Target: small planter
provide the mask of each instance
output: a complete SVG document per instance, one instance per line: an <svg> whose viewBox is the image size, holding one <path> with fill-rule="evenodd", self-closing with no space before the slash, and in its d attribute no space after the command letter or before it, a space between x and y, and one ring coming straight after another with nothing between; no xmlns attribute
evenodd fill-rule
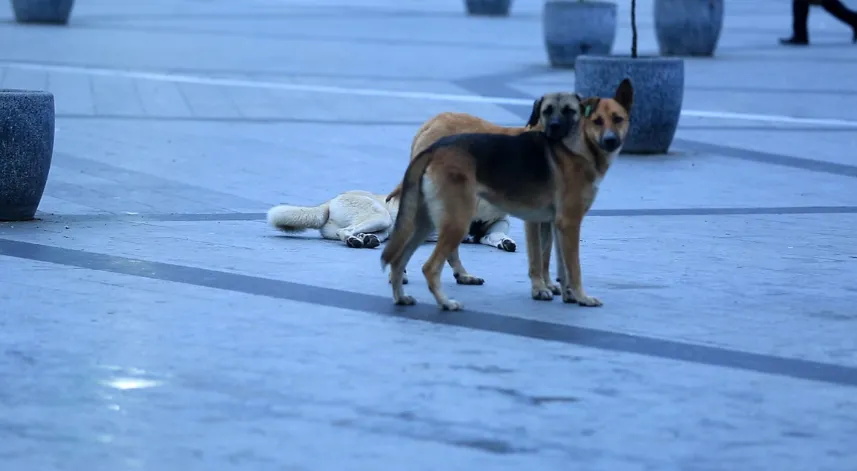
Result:
<svg viewBox="0 0 857 471"><path fill-rule="evenodd" d="M622 153L633 154L663 154L668 152L676 131L682 108L684 85L684 61L678 58L611 56L581 56L576 60L575 91L582 96L611 96L623 78L630 78L634 88L634 103L631 111L630 128Z"/></svg>
<svg viewBox="0 0 857 471"><path fill-rule="evenodd" d="M17 221L33 219L42 198L50 169L53 151L55 119L54 97L50 92L23 90L8 90L0 89L0 221Z"/></svg>
<svg viewBox="0 0 857 471"><path fill-rule="evenodd" d="M465 0L468 15L479 16L508 16L509 14L511 4L511 0Z"/></svg>
<svg viewBox="0 0 857 471"><path fill-rule="evenodd" d="M717 46L722 28L724 12L724 0L654 0L654 25L660 54L664 56L712 56Z"/></svg>
<svg viewBox="0 0 857 471"><path fill-rule="evenodd" d="M544 42L551 66L569 68L574 67L576 58L580 55L609 55L613 48L617 27L617 8L616 3L584 0L547 0L544 5L542 18Z"/></svg>
<svg viewBox="0 0 857 471"><path fill-rule="evenodd" d="M75 0L11 0L13 10L17 21L21 23L35 23L64 25L68 23L69 17Z"/></svg>

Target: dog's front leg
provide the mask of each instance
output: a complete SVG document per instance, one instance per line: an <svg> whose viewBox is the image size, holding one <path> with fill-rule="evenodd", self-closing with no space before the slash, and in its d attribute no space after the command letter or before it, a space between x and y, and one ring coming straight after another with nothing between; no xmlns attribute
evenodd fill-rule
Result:
<svg viewBox="0 0 857 471"><path fill-rule="evenodd" d="M601 301L594 297L588 296L583 289L579 253L581 224L583 219L584 212L583 208L576 205L568 205L555 222L559 238L558 245L561 249L558 253L558 266L560 257L564 265L559 271L563 294L563 301L567 303L576 303L580 305L594 307L603 305Z"/></svg>
<svg viewBox="0 0 857 471"><path fill-rule="evenodd" d="M544 252L542 244L541 229L541 223L525 221L525 231L527 248L528 264L529 269L528 273L531 283L531 295L533 299L549 301L553 299L553 292L546 284L543 275L543 256Z"/></svg>
<svg viewBox="0 0 857 471"><path fill-rule="evenodd" d="M542 256L542 277L546 286L555 296L563 293L559 285L552 282L550 275L550 262L552 250L554 225L549 222L539 223L539 228Z"/></svg>

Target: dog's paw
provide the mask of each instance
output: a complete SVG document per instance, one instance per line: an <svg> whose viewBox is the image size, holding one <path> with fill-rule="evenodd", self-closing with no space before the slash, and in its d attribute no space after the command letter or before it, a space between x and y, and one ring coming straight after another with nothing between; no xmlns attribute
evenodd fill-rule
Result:
<svg viewBox="0 0 857 471"><path fill-rule="evenodd" d="M560 285L558 284L547 283L546 285L549 290L555 295L559 295L562 293L562 289Z"/></svg>
<svg viewBox="0 0 857 471"><path fill-rule="evenodd" d="M463 304L455 300L449 299L440 305L441 309L445 311L459 311L463 309Z"/></svg>
<svg viewBox="0 0 857 471"><path fill-rule="evenodd" d="M536 300L547 301L553 301L554 294L548 289L532 288L532 299Z"/></svg>
<svg viewBox="0 0 857 471"><path fill-rule="evenodd" d="M598 307L604 305L598 298L582 294L575 295L571 290L567 290L563 295L563 302L568 303L574 303L582 306L589 307Z"/></svg>
<svg viewBox="0 0 857 471"><path fill-rule="evenodd" d="M508 252L515 252L517 247L515 242L511 239L504 239L499 243L497 247L502 250Z"/></svg>
<svg viewBox="0 0 857 471"><path fill-rule="evenodd" d="M374 234L359 234L362 238L362 243L364 248L372 249L380 246L380 241L378 237Z"/></svg>
<svg viewBox="0 0 857 471"><path fill-rule="evenodd" d="M397 305L406 306L413 305L417 304L415 298L409 295L404 295L394 300L394 304Z"/></svg>
<svg viewBox="0 0 857 471"><path fill-rule="evenodd" d="M484 285L484 279L468 274L454 274L457 284L466 285Z"/></svg>
<svg viewBox="0 0 857 471"><path fill-rule="evenodd" d="M347 237L345 242L348 247L353 248L363 248L363 241L362 239L355 236L350 236L348 237Z"/></svg>

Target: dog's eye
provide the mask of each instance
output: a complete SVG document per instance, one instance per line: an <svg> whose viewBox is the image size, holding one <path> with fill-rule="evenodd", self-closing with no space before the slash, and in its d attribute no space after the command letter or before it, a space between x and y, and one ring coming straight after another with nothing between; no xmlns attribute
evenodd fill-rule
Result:
<svg viewBox="0 0 857 471"><path fill-rule="evenodd" d="M549 115L553 113L554 109L553 105L549 105L544 108L543 113L545 115Z"/></svg>
<svg viewBox="0 0 857 471"><path fill-rule="evenodd" d="M593 123L597 125L597 126L601 126L604 125L604 121L602 117L598 117L593 120Z"/></svg>
<svg viewBox="0 0 857 471"><path fill-rule="evenodd" d="M616 115L614 115L612 121L613 119L613 123L618 124L623 122L624 120L624 118L620 116Z"/></svg>
<svg viewBox="0 0 857 471"><path fill-rule="evenodd" d="M561 109L561 113L564 115L568 115L571 114L573 110L569 106L565 106Z"/></svg>

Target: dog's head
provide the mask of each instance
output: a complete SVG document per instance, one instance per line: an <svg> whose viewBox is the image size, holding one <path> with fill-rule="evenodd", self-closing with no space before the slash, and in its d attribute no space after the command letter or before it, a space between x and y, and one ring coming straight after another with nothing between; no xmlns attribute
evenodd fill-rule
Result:
<svg viewBox="0 0 857 471"><path fill-rule="evenodd" d="M581 118L581 106L582 98L575 93L563 92L545 94L534 102L532 111L527 124L529 128L543 130L548 140L560 140L565 138L576 130Z"/></svg>
<svg viewBox="0 0 857 471"><path fill-rule="evenodd" d="M608 154L619 151L624 144L629 128L630 112L633 104L634 90L630 80L626 78L618 85L613 98L590 97L582 101L583 115L583 132L585 139L596 144L599 149Z"/></svg>

